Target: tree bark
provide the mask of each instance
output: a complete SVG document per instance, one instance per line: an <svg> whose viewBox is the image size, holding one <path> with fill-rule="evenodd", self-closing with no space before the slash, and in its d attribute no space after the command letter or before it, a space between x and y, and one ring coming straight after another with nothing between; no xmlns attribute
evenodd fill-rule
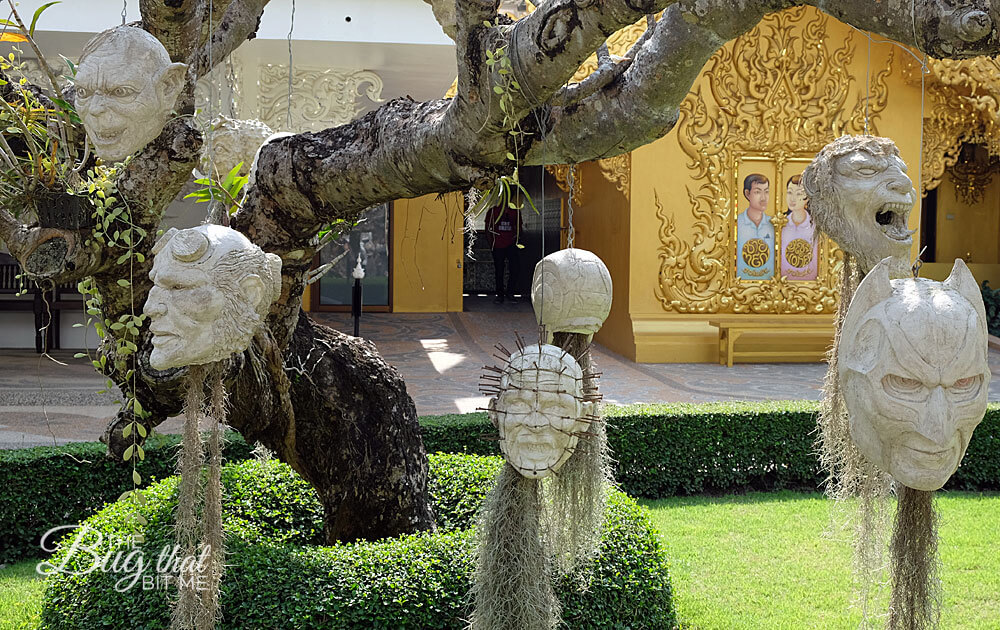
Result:
<svg viewBox="0 0 1000 630"><path fill-rule="evenodd" d="M725 42L751 29L765 14L798 4L811 4L845 22L915 47L934 56L955 58L1000 53L1000 0L881 0L548 0L516 24L496 15L496 0L427 0L436 6L448 1L455 11L437 11L448 18L458 57L458 94L454 99L419 102L401 97L342 127L287 137L267 144L260 152L255 182L232 224L265 250L282 257L282 292L253 351L234 361L227 383L232 390L230 423L251 441L259 439L316 486L326 510L326 534L329 541L389 536L434 526L426 493L426 461L413 404L398 373L384 362L372 345L316 325L299 311L305 280L316 246L313 237L324 224L357 218L370 206L394 200L488 185L520 164L573 163L620 154L660 137L674 127L678 107L707 59ZM92 277L102 296L101 318L110 321L140 311L149 288L152 236L138 245L145 263L119 262L122 249L87 246L88 231L23 225L0 205L0 237L35 281L60 283ZM172 59L190 63L188 87L177 108L190 110L194 81L255 33L268 0L216 0L210 34L203 0L141 0L142 27L164 42ZM197 161L202 139L187 118L179 118L130 162L117 181L122 204L127 202L134 221L154 235L164 207L177 195ZM144 323L138 338L139 352L128 359L126 370L134 370L136 397L150 414L144 421L149 428L180 411L184 370L155 371L148 365L151 338ZM664 10L660 19L648 18L648 33L623 61L601 56L598 76L576 89L566 85L581 63L618 29ZM494 92L502 78L486 60L504 48L520 87L504 112ZM116 437L132 415L123 410L109 426L109 452L119 458L127 442ZM118 330L100 351L112 356ZM3 92L37 87L8 83ZM124 371L112 376L126 388ZM511 124L526 134L511 136Z"/></svg>

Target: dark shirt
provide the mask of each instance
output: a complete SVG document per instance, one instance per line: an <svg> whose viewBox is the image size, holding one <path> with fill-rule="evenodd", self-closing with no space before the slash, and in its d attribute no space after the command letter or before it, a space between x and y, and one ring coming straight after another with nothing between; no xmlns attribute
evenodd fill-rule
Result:
<svg viewBox="0 0 1000 630"><path fill-rule="evenodd" d="M503 209L499 206L495 206L487 212L486 221L486 228L490 238L491 249L499 249L509 247L516 242L520 221L519 212L515 209L509 208Z"/></svg>

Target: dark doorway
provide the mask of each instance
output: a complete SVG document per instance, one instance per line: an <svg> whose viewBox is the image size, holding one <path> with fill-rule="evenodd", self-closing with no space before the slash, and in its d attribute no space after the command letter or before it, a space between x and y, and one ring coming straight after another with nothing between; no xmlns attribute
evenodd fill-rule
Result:
<svg viewBox="0 0 1000 630"><path fill-rule="evenodd" d="M921 203L921 213L920 224L921 228L920 247L918 251L924 251L920 258L924 262L936 262L936 246L937 210L937 189L936 188L927 192Z"/></svg>
<svg viewBox="0 0 1000 630"><path fill-rule="evenodd" d="M525 203L521 215L522 229L518 240L523 247L518 250L520 272L514 285L521 304L530 309L530 285L535 266L542 257L560 249L562 192L551 174L540 167L523 167L519 169L520 180L538 211L532 209L531 204ZM464 311L491 310L497 306L492 303L495 292L494 268L490 241L485 226L486 210L473 219L475 239L470 252L469 243L472 234L466 233L466 253L463 267Z"/></svg>

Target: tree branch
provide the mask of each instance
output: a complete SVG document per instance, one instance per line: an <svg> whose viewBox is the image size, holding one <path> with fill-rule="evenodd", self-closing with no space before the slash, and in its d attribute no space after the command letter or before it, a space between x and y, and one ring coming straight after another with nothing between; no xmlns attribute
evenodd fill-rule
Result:
<svg viewBox="0 0 1000 630"><path fill-rule="evenodd" d="M213 65L218 63L237 48L245 41L254 37L260 24L260 19L266 6L271 0L232 0L222 13L218 23L213 29L212 38L193 54L190 59L191 71L196 77L201 77L211 71ZM216 14L220 14L220 3L216 3L214 7ZM206 11L204 19L209 19Z"/></svg>
<svg viewBox="0 0 1000 630"><path fill-rule="evenodd" d="M172 2L161 0L140 0L139 6L142 28L158 39L165 46L172 62L184 62L201 42L202 29L199 0L183 0ZM222 0L217 4L222 4Z"/></svg>

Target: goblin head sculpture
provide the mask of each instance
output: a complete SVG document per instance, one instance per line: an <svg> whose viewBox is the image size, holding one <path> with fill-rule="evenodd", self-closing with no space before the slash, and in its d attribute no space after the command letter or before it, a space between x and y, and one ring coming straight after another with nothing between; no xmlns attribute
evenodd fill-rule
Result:
<svg viewBox="0 0 1000 630"><path fill-rule="evenodd" d="M512 355L501 377L498 396L490 401L489 412L490 419L499 430L501 450L508 463L522 475L529 478L543 478L557 471L572 454L581 433L589 427L595 403L583 400L583 373L574 358L558 347L549 345L531 345Z"/></svg>
<svg viewBox="0 0 1000 630"><path fill-rule="evenodd" d="M848 410L851 437L865 457L903 485L918 490L931 491L941 488L959 466L974 430L984 417L991 374L987 360L987 333L985 309L979 286L962 260L957 260L948 279L944 283L918 278L890 280L890 259L880 262L861 283L851 303L841 334L839 377Z"/></svg>
<svg viewBox="0 0 1000 630"><path fill-rule="evenodd" d="M157 39L142 29L128 26L120 26L100 33L88 42L80 57L76 79L76 107L98 156L108 161L121 161L141 149L160 134L183 87L187 65L180 63L171 63L167 51Z"/></svg>
<svg viewBox="0 0 1000 630"><path fill-rule="evenodd" d="M554 332L570 332L592 335L601 328L610 311L612 300L612 281L609 271L601 259L590 251L570 248L557 251L540 260L534 271L531 292L533 306L539 325L546 327L547 341L551 342Z"/></svg>
<svg viewBox="0 0 1000 630"><path fill-rule="evenodd" d="M150 330L153 335L153 350L150 356L150 365L158 370L191 365L201 365L221 360L248 347L254 334L281 291L281 261L275 254L266 254L239 232L219 225L203 225L180 231L172 227L153 247L154 261L150 277L154 284L143 309L150 318Z"/></svg>
<svg viewBox="0 0 1000 630"><path fill-rule="evenodd" d="M871 136L842 136L823 148L803 173L802 180L809 202L808 208L819 230L826 234L846 252L856 257L864 271L868 271L884 258L892 257L896 268L908 268L913 231L907 228L909 214L918 197L895 144L890 139Z"/></svg>

